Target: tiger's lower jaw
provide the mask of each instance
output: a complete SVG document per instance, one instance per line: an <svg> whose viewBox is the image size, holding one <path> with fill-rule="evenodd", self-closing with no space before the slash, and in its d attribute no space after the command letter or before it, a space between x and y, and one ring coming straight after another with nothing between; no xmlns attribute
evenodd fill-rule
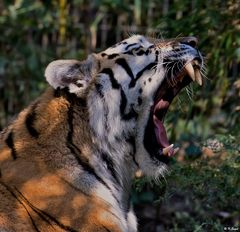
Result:
<svg viewBox="0 0 240 232"><path fill-rule="evenodd" d="M174 83L170 83L167 76L157 91L147 124L145 131L144 138L144 145L151 158L156 161L161 163L168 164L172 156L176 154L179 148L174 148L174 145L169 143L166 130L164 126L164 119L167 112L171 103L178 93L184 88L192 82L196 81L201 87L202 83L202 77L201 77L197 60L193 60L185 65L174 81Z"/></svg>

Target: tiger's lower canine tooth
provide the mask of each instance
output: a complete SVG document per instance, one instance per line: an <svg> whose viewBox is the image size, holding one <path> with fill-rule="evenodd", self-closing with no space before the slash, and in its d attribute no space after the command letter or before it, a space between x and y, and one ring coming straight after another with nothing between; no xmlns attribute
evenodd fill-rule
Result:
<svg viewBox="0 0 240 232"><path fill-rule="evenodd" d="M193 60L192 63L195 65L199 65L199 62L197 60Z"/></svg>
<svg viewBox="0 0 240 232"><path fill-rule="evenodd" d="M191 63L189 63L185 65L185 68L188 74L193 81L195 81L195 75L193 67Z"/></svg>
<svg viewBox="0 0 240 232"><path fill-rule="evenodd" d="M202 86L202 77L200 73L199 69L195 69L195 75L197 83L201 86Z"/></svg>
<svg viewBox="0 0 240 232"><path fill-rule="evenodd" d="M163 155L168 155L168 152L173 148L174 144L171 144L171 145L165 148L163 148Z"/></svg>
<svg viewBox="0 0 240 232"><path fill-rule="evenodd" d="M135 177L138 178L144 177L142 176L144 175L142 171L142 170L138 169L135 173Z"/></svg>

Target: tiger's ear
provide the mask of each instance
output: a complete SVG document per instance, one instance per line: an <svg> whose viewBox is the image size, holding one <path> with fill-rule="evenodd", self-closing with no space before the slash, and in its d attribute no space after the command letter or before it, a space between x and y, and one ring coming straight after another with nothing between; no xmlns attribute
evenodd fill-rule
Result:
<svg viewBox="0 0 240 232"><path fill-rule="evenodd" d="M69 92L74 93L79 96L83 96L86 91L92 78L97 71L97 63L98 63L95 56L94 55L90 55L87 60L83 61L73 60L57 60L50 63L47 67L45 71L45 75L46 79L51 86L55 89L68 87L69 91Z"/></svg>

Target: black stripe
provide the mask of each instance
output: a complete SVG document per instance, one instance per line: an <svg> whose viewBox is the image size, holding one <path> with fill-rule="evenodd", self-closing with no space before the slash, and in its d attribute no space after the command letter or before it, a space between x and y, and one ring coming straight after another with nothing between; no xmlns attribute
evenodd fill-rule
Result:
<svg viewBox="0 0 240 232"><path fill-rule="evenodd" d="M155 66L156 66L156 62L152 62L154 63L151 63L146 66L140 71L138 72L135 79L130 82L129 87L129 88L133 88L135 85L138 79L142 76L145 71L150 70Z"/></svg>
<svg viewBox="0 0 240 232"><path fill-rule="evenodd" d="M67 146L70 150L76 159L79 165L87 172L91 175L93 176L109 190L119 205L120 205L120 203L116 196L113 193L111 189L103 179L96 173L94 169L90 164L88 159L82 156L81 155L81 151L73 142L73 103L72 103L69 108L68 113L68 117L69 131L67 137Z"/></svg>
<svg viewBox="0 0 240 232"><path fill-rule="evenodd" d="M96 83L95 86L97 92L100 96L102 99L104 96L104 95L102 91L103 86L99 83Z"/></svg>
<svg viewBox="0 0 240 232"><path fill-rule="evenodd" d="M134 54L138 55L138 53L136 53L138 50L143 48L144 47L141 46L137 47L131 50L125 52L122 54L132 55L136 55ZM140 50L139 52L141 53Z"/></svg>
<svg viewBox="0 0 240 232"><path fill-rule="evenodd" d="M17 199L18 200L21 205L22 203L22 205L26 211L30 219L34 229L36 230L34 231L41 232L38 228L35 222L27 208L21 201Z"/></svg>
<svg viewBox="0 0 240 232"><path fill-rule="evenodd" d="M80 156L81 152L79 148L74 144L72 140L73 128L73 110L71 105L68 113L69 130L67 138L67 146L70 150L76 159L79 165L87 172L91 175L93 176L109 190L114 198L118 203L120 206L120 203L116 196L113 193L111 189L103 179L95 172L94 168L90 165L88 160L82 156Z"/></svg>
<svg viewBox="0 0 240 232"><path fill-rule="evenodd" d="M145 51L145 55L147 55L152 51L148 49Z"/></svg>
<svg viewBox="0 0 240 232"><path fill-rule="evenodd" d="M124 115L126 106L127 104L127 99L125 94L123 90L121 88L121 97L120 108L120 112L122 116Z"/></svg>
<svg viewBox="0 0 240 232"><path fill-rule="evenodd" d="M131 109L129 112L129 113L123 115L122 119L125 120L127 120L136 119L138 116L137 112L132 108Z"/></svg>
<svg viewBox="0 0 240 232"><path fill-rule="evenodd" d="M34 125L34 121L36 120L36 113L35 111L37 104L34 104L31 109L31 110L32 111L27 114L25 123L28 130L28 131L32 137L37 138L39 137L39 132L35 129L33 125Z"/></svg>
<svg viewBox="0 0 240 232"><path fill-rule="evenodd" d="M33 206L23 195L15 186L15 190L20 194L21 198L23 198L23 199L29 206L40 218L46 222L53 228L54 228L52 222L47 218L42 213L39 209ZM17 196L16 196L20 203L23 204L22 201L21 202L20 200L20 198L19 200Z"/></svg>
<svg viewBox="0 0 240 232"><path fill-rule="evenodd" d="M16 160L17 156L16 150L14 145L13 136L13 132L10 132L6 140L5 141L7 145L11 150L11 154L14 160Z"/></svg>
<svg viewBox="0 0 240 232"><path fill-rule="evenodd" d="M107 167L110 172L112 177L113 177L116 182L116 183L120 185L120 182L117 176L117 174L114 166L115 166L113 161L110 156L110 155L104 152L101 153L102 160L106 163Z"/></svg>
<svg viewBox="0 0 240 232"><path fill-rule="evenodd" d="M37 227L31 215L26 207L22 202L12 190L12 189L7 186L7 185L2 182L0 182L0 184L1 184L6 188L8 192L10 192L11 195L23 206L27 213L30 218L31 221L34 228L37 232L41 232L40 231Z"/></svg>
<svg viewBox="0 0 240 232"><path fill-rule="evenodd" d="M88 160L82 156L81 155L81 150L74 144L72 140L73 134L73 107L71 104L68 111L68 117L69 131L67 137L67 146L76 159L79 165L87 172L91 175L92 175L101 183L107 188L110 190L110 187L102 180L100 176L98 176L93 167L90 165Z"/></svg>
<svg viewBox="0 0 240 232"><path fill-rule="evenodd" d="M134 48L135 53L136 52L141 49L142 51L143 47L144 46L139 45L141 46Z"/></svg>
<svg viewBox="0 0 240 232"><path fill-rule="evenodd" d="M59 98L61 95L61 90L59 86L58 88L54 90L53 96L56 98Z"/></svg>
<svg viewBox="0 0 240 232"><path fill-rule="evenodd" d="M110 232L112 231L107 228L107 226L106 228L103 224L102 227L105 231Z"/></svg>
<svg viewBox="0 0 240 232"><path fill-rule="evenodd" d="M108 189L110 190L110 187L102 180L100 176L97 175L94 169L89 163L88 159L84 157L80 157L81 151L72 143L68 141L67 146L76 159L78 163L84 170L85 171L89 173L89 174L93 176Z"/></svg>
<svg viewBox="0 0 240 232"><path fill-rule="evenodd" d="M78 188L68 181L63 178L60 177L61 180L71 188L72 188L76 191L79 192L87 197L92 197L92 196L83 191L79 188Z"/></svg>
<svg viewBox="0 0 240 232"><path fill-rule="evenodd" d="M62 89L58 88L54 91L54 97L58 98L61 97L65 98L70 104L75 104L78 106L76 107L85 108L87 107L87 103L86 98L77 97L76 94L72 93L69 92L69 89L70 88L66 87Z"/></svg>
<svg viewBox="0 0 240 232"><path fill-rule="evenodd" d="M138 56L142 56L141 55L145 54L145 51L143 50L141 50L135 54Z"/></svg>
<svg viewBox="0 0 240 232"><path fill-rule="evenodd" d="M120 58L116 60L116 63L122 67L130 77L133 81L134 77L134 76L131 69L128 64L124 58Z"/></svg>
<svg viewBox="0 0 240 232"><path fill-rule="evenodd" d="M136 160L135 153L136 155L136 144L135 137L133 136L131 136L125 141L130 144L132 148L132 152L131 155L133 159L133 162L137 165L135 166L139 167L139 165L137 161Z"/></svg>
<svg viewBox="0 0 240 232"><path fill-rule="evenodd" d="M118 53L114 53L109 55L105 53L101 53L101 56L104 57L106 56L108 59L113 59L117 57L118 56L120 55Z"/></svg>
<svg viewBox="0 0 240 232"><path fill-rule="evenodd" d="M123 90L122 89L121 87L121 95L120 108L121 118L124 120L130 120L137 117L138 115L134 109L132 107L128 113L125 113L125 111L127 104L127 99L125 94Z"/></svg>
<svg viewBox="0 0 240 232"><path fill-rule="evenodd" d="M29 216L33 226L35 230L35 231L40 232L41 232L37 227L37 226L34 221L31 215L25 206L23 205Z"/></svg>
<svg viewBox="0 0 240 232"><path fill-rule="evenodd" d="M138 97L138 105L140 106L142 103L142 98L140 97Z"/></svg>
<svg viewBox="0 0 240 232"><path fill-rule="evenodd" d="M113 71L109 68L105 68L99 73L103 73L108 75L110 79L112 86L113 89L119 89L120 87L119 83L117 81L114 76Z"/></svg>
<svg viewBox="0 0 240 232"><path fill-rule="evenodd" d="M134 44L130 44L125 47L125 51L126 50L133 46L137 44L138 43L132 43Z"/></svg>
<svg viewBox="0 0 240 232"><path fill-rule="evenodd" d="M70 232L77 232L76 230L70 227L65 225L60 222L55 218L51 215L42 210L41 210L30 203L20 191L16 188L15 189L21 196L26 203L31 207L34 212L35 212L42 218L49 223L49 219L55 223L55 224L61 228ZM45 218L46 217L48 218Z"/></svg>
<svg viewBox="0 0 240 232"><path fill-rule="evenodd" d="M116 53L113 54L109 55L108 54L108 59L113 59L117 57L118 56L120 55Z"/></svg>
<svg viewBox="0 0 240 232"><path fill-rule="evenodd" d="M142 76L145 71L150 70L155 66L157 65L158 59L159 51L155 51L155 57L156 55L155 60L154 62L149 64L142 69L142 70L138 72L135 79L130 82L129 87L129 88L133 88L135 85L138 79Z"/></svg>
<svg viewBox="0 0 240 232"><path fill-rule="evenodd" d="M134 55L133 50L130 50L125 52L122 54L133 55Z"/></svg>

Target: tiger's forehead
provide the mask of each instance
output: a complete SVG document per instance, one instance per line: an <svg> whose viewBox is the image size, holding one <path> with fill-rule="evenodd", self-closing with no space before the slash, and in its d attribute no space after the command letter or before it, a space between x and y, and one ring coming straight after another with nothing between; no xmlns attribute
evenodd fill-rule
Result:
<svg viewBox="0 0 240 232"><path fill-rule="evenodd" d="M141 35L134 35L129 38L122 41L103 51L103 53L107 54L107 55L115 53L123 53L128 51L134 48L136 48L140 47L147 48L152 45L147 39L147 38Z"/></svg>

